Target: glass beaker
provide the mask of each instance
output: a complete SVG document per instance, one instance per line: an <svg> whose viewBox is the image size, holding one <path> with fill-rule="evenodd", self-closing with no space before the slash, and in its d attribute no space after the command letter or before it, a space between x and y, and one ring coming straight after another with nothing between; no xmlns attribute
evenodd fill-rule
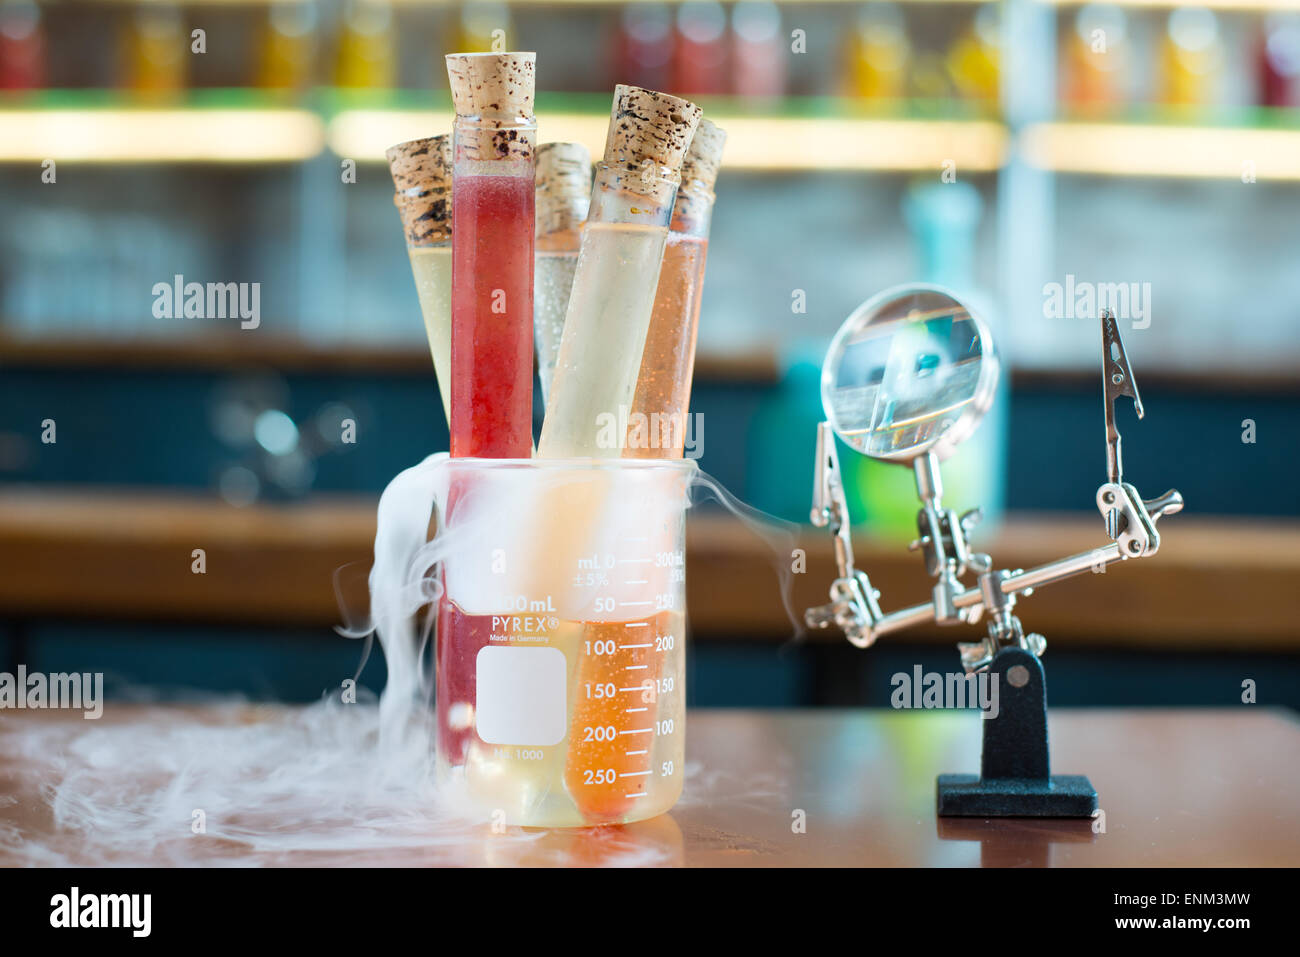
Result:
<svg viewBox="0 0 1300 957"><path fill-rule="evenodd" d="M575 826L633 822L664 813L681 794L684 770L685 512L696 470L694 460L447 458L434 494L439 506L438 536L446 536L438 623L451 622L436 639L437 772L442 783L460 788L491 820L526 826Z"/></svg>

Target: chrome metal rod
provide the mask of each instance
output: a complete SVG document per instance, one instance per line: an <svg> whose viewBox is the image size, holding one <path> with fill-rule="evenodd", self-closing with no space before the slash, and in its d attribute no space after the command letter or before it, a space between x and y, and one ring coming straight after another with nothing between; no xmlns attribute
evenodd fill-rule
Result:
<svg viewBox="0 0 1300 957"><path fill-rule="evenodd" d="M1002 582L1002 591L1007 594L1011 594L1059 581L1083 572L1121 560L1119 546L1115 541L1095 549L1011 575Z"/></svg>
<svg viewBox="0 0 1300 957"><path fill-rule="evenodd" d="M1118 544L1112 542L1098 548L1028 570L1015 573L1002 580L1001 589L1004 594L1014 594L1062 580L1092 569L1105 566L1122 559ZM872 632L877 636L888 634L934 619L936 610L932 601L885 614L874 625ZM977 587L962 590L952 597L955 608L966 608L985 605L981 591Z"/></svg>

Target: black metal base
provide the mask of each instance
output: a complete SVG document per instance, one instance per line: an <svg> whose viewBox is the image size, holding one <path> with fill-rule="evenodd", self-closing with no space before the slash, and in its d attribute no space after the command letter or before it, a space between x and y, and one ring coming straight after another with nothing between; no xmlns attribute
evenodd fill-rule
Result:
<svg viewBox="0 0 1300 957"><path fill-rule="evenodd" d="M940 817L1073 817L1090 818L1097 809L1097 793L1085 775L1054 775L1046 780L1013 778L982 780L974 774L944 774L937 778L937 812Z"/></svg>
<svg viewBox="0 0 1300 957"><path fill-rule="evenodd" d="M983 719L983 746L980 775L950 774L939 776L937 784L937 814L942 817L1091 817L1097 809L1097 793L1084 775L1050 775L1045 683L1042 665L1036 656L1024 649L1013 647L998 651L989 667L990 680L997 680L997 715Z"/></svg>

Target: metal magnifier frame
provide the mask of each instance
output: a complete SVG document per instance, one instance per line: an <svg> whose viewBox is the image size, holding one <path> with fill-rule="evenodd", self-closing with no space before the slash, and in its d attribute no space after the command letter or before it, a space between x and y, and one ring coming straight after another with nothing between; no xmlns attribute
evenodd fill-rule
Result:
<svg viewBox="0 0 1300 957"><path fill-rule="evenodd" d="M979 372L972 397L966 401L957 419L926 442L890 452L874 453L859 449L864 454L881 461L908 462L928 452L941 461L950 456L958 446L973 434L994 401L1000 368L1000 362L991 333L983 317L968 307L953 291L935 284L917 283L892 287L863 302L842 324L832 340L822 367L820 385L823 410L829 425L844 442L857 450L857 444L842 431L840 417L833 401L835 382L841 371L840 366L852 342L862 338L861 331L877 326L907 323L917 321L913 314L901 312L895 315L883 312L889 305L920 295L947 299L953 307L950 311L963 313L962 319L973 325L981 347Z"/></svg>

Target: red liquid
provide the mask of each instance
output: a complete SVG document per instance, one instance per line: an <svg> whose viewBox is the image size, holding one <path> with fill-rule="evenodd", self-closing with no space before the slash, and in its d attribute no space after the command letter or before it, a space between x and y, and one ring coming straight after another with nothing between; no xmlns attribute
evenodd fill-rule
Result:
<svg viewBox="0 0 1300 957"><path fill-rule="evenodd" d="M533 176L466 176L453 179L454 238L453 242L450 453L452 457L529 458L532 450L534 186Z"/></svg>
<svg viewBox="0 0 1300 957"><path fill-rule="evenodd" d="M453 235L450 424L451 457L530 458L532 454L534 182L531 172L527 177L458 175L453 180ZM476 667L478 652L488 643L490 619L466 615L444 598L439 604L435 653L435 682L438 705L438 749L453 766L462 764L473 736L472 713L455 706L476 701ZM442 521L451 524L466 478L453 477Z"/></svg>
<svg viewBox="0 0 1300 957"><path fill-rule="evenodd" d="M439 604L435 653L435 693L438 704L437 711L438 750L452 766L464 765L468 748L475 735L472 708L468 710L463 705L473 705L476 700L476 667L478 652L489 642L491 616L472 616L466 614L444 597Z"/></svg>

